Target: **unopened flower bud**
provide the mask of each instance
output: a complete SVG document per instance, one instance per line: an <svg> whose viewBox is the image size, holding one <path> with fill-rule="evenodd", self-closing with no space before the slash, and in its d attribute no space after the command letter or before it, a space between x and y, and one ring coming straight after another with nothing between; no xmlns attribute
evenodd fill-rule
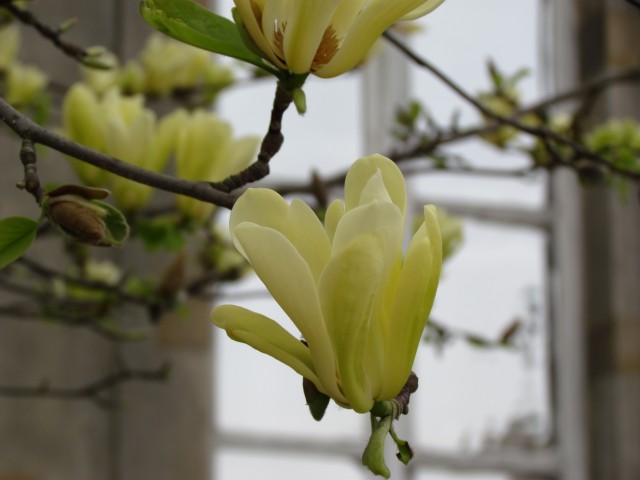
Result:
<svg viewBox="0 0 640 480"><path fill-rule="evenodd" d="M108 190L74 185L65 185L49 192L43 206L45 213L61 232L77 242L98 246L111 246L118 245L128 236L128 227L121 214L111 206L98 201L105 198L109 194ZM117 231L112 232L112 228L116 227Z"/></svg>
<svg viewBox="0 0 640 480"><path fill-rule="evenodd" d="M81 197L74 195L63 195L49 200L49 218L74 239L82 243L88 243L94 245L100 245L105 237L106 230L106 226L102 218L103 214L95 209L97 208Z"/></svg>

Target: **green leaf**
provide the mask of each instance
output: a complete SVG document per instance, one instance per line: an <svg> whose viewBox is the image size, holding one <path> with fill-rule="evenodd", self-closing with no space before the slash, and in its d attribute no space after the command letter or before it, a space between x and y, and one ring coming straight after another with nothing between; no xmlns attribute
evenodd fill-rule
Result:
<svg viewBox="0 0 640 480"><path fill-rule="evenodd" d="M181 249L185 242L185 238L179 227L174 221L167 219L155 219L149 221L141 220L136 223L135 232L142 240L146 248L150 251L154 251L161 249L172 251L176 251Z"/></svg>
<svg viewBox="0 0 640 480"><path fill-rule="evenodd" d="M396 456L404 465L407 465L414 455L413 451L408 442L399 438L394 431L392 426L390 429L390 434L398 449Z"/></svg>
<svg viewBox="0 0 640 480"><path fill-rule="evenodd" d="M0 221L0 269L16 260L26 252L35 239L38 223L28 218L22 217L10 217Z"/></svg>
<svg viewBox="0 0 640 480"><path fill-rule="evenodd" d="M278 71L264 62L262 57L248 49L242 40L236 24L226 18L215 14L191 0L145 0L140 3L141 14L147 22L156 29L182 42L216 53L231 57L254 65L278 76Z"/></svg>
<svg viewBox="0 0 640 480"><path fill-rule="evenodd" d="M129 234L129 227L125 217L119 210L107 203L97 200L91 200L91 203L97 204L107 212L102 218L105 223L110 238L105 239L105 246L120 246L127 238Z"/></svg>
<svg viewBox="0 0 640 480"><path fill-rule="evenodd" d="M372 417L372 433L369 440L362 457L362 464L368 468L373 473L388 479L390 477L390 473L384 461L384 441L391 428L392 420L392 416L387 416L378 421Z"/></svg>
<svg viewBox="0 0 640 480"><path fill-rule="evenodd" d="M493 345L492 344L489 340L488 340L474 334L466 334L465 336L465 340L470 344L476 347L481 348L487 348Z"/></svg>

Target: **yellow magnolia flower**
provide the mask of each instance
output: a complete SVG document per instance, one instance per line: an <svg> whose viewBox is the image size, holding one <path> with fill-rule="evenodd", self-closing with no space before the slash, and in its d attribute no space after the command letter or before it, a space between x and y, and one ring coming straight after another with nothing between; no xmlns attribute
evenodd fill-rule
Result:
<svg viewBox="0 0 640 480"><path fill-rule="evenodd" d="M145 75L146 91L161 95L166 95L177 89L193 88L205 85L215 86L222 88L234 82L232 71L228 68L215 63L211 53L174 40L159 34L152 34L148 39L140 55Z"/></svg>
<svg viewBox="0 0 640 480"><path fill-rule="evenodd" d="M103 125L104 121L98 96L85 85L76 84L68 90L63 102L62 111L64 130L64 136L100 152L106 153L106 149ZM89 186L97 187L106 185L110 173L106 171L75 159L70 159L72 167L83 183Z"/></svg>
<svg viewBox="0 0 640 480"><path fill-rule="evenodd" d="M279 68L298 74L312 72L318 76L327 78L337 76L351 69L359 63L376 40L388 27L399 20L416 18L428 13L441 4L443 0L318 0L310 1L288 0L234 0L242 24L258 48L271 63Z"/></svg>
<svg viewBox="0 0 640 480"><path fill-rule="evenodd" d="M7 70L15 60L20 44L20 32L17 24L11 23L0 26L0 70Z"/></svg>
<svg viewBox="0 0 640 480"><path fill-rule="evenodd" d="M231 339L243 342L285 363L338 403L359 412L369 411L375 402L391 399L399 393L409 376L419 342L436 293L442 260L441 238L435 206L424 207L424 221L411 240L403 260L402 247L405 228L406 191L403 176L395 164L384 156L374 155L358 160L349 170L345 185L345 202L337 199L329 205L323 226L309 206L300 200L288 203L274 191L267 189L248 189L238 200L231 213L230 228L235 245L250 263L274 298L297 327L306 341L306 346L273 320L239 306L227 305L217 306L212 313L213 323L226 330Z"/></svg>
<svg viewBox="0 0 640 480"><path fill-rule="evenodd" d="M120 74L121 76L118 57L114 53L100 49L98 53L93 60L110 69L99 69L86 66L82 66L81 70L84 83L88 85L93 91L99 94L103 94L114 87L118 86Z"/></svg>
<svg viewBox="0 0 640 480"><path fill-rule="evenodd" d="M189 116L183 111L181 125L176 138L176 172L178 177L189 180L208 181L214 182L223 180L231 175L239 172L249 165L255 155L259 142L259 137L249 136L234 140L232 127L213 113L198 110ZM177 203L180 210L185 216L197 221L204 221L211 215L214 205L183 196L177 196Z"/></svg>
<svg viewBox="0 0 640 480"><path fill-rule="evenodd" d="M25 65L15 61L9 68L6 73L6 98L9 103L18 106L27 106L37 101L47 86L48 82L48 77L44 72L35 66Z"/></svg>
<svg viewBox="0 0 640 480"><path fill-rule="evenodd" d="M144 107L144 97L140 95L125 97L116 89L109 90L100 98L86 85L76 84L68 92L63 105L63 117L66 136L87 146L145 169L157 172L163 170L167 162L180 118L169 115L158 124L155 113ZM148 201L153 191L151 187L137 183L96 168L83 162L73 160L72 165L83 182L92 186L107 186L113 190L113 196L121 207L127 210L139 209Z"/></svg>

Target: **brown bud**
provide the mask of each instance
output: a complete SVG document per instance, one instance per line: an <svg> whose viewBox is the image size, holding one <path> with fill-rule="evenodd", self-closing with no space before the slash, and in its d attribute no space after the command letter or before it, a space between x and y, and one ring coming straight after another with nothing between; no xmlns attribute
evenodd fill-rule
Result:
<svg viewBox="0 0 640 480"><path fill-rule="evenodd" d="M48 213L51 220L59 226L75 240L84 243L95 245L101 245L105 239L106 233L106 225L94 207L87 205L88 201L74 195L64 195L64 196L51 198L49 202L49 209Z"/></svg>

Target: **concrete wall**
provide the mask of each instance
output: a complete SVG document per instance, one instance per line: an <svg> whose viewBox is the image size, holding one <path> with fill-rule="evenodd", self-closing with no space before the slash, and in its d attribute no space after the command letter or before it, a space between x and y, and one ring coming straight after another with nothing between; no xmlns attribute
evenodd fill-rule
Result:
<svg viewBox="0 0 640 480"><path fill-rule="evenodd" d="M192 304L188 319L165 319L150 340L125 346L115 344L85 330L16 319L0 318L0 385L35 386L45 380L52 386L66 388L81 387L115 370L117 359L124 358L131 368L154 369L165 360L170 362L173 371L167 384L130 383L110 393L122 406L108 412L87 401L0 398L0 480L203 480L211 478L211 446L212 375L210 330L207 304ZM128 57L135 53L150 30L137 14L138 2L130 0L57 0L53 2L34 2L34 8L48 24L56 25L71 17L78 17L79 23L67 38L82 46L103 45ZM0 175L0 216L25 215L36 219L38 211L31 196L14 188L23 175L18 156L19 142L4 128L0 128L0 160L3 169ZM77 65L33 32L24 29L22 58L47 69L58 84L69 84L77 79ZM42 154L39 164L42 181L73 181L65 160L55 153ZM152 260L141 253L126 249L110 253L123 266L157 272L169 259ZM53 268L65 269L58 241L52 238L38 242L30 256ZM0 292L0 303L16 299Z"/></svg>
<svg viewBox="0 0 640 480"><path fill-rule="evenodd" d="M640 478L640 409L640 301L640 202L637 188L631 188L626 201L608 187L579 188L573 176L563 173L556 177L554 193L564 216L557 219L555 254L562 278L558 301L562 305L557 314L558 401L560 409L559 430L563 456L564 479L630 480ZM556 82L561 89L606 73L640 65L640 10L623 1L591 0L558 1L559 21L556 27ZM640 117L640 87L627 85L613 88L595 104L596 122L613 117Z"/></svg>

